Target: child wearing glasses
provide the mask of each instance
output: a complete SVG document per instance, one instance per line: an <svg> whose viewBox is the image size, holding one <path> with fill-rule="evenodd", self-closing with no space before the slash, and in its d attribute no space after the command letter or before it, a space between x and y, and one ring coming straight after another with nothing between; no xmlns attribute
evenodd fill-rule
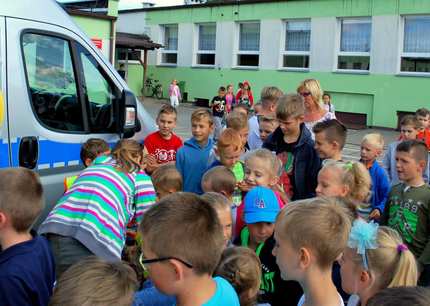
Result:
<svg viewBox="0 0 430 306"><path fill-rule="evenodd" d="M311 133L303 122L305 110L303 97L297 94L288 94L279 98L276 108L276 117L279 122L279 127L271 134L263 145L263 147L275 153L281 161L283 171L280 177L280 181L284 188L284 193L291 194L292 188L292 200L311 198L315 196L315 190L317 183L317 177L321 163L317 153L314 148L314 141L312 140Z"/></svg>
<svg viewBox="0 0 430 306"><path fill-rule="evenodd" d="M144 258L141 262L145 268L149 277L154 284L162 293L175 296L177 306L192 305L202 305L207 306L224 305L239 306L238 297L233 287L223 277L212 277L223 251L225 242L221 225L216 212L207 202L197 195L189 193L175 193L164 198L156 205L147 211L139 229L142 237L142 253ZM146 305L146 301L142 302Z"/></svg>

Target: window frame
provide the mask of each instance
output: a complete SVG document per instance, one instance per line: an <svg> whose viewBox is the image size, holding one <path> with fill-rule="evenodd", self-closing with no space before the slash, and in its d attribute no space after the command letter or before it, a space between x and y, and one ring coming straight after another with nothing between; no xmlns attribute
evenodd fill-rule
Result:
<svg viewBox="0 0 430 306"><path fill-rule="evenodd" d="M233 68L238 69L252 70L256 70L260 68L261 62L261 23L260 19L255 21L242 21L236 22L235 27L235 39L233 56L234 56L233 64ZM259 26L259 46L258 51L254 51L240 50L240 26L243 24L258 24ZM257 55L258 57L258 65L254 66L244 65L239 65L239 56L241 55Z"/></svg>
<svg viewBox="0 0 430 306"><path fill-rule="evenodd" d="M194 29L195 29L194 34L194 40L192 40L196 43L194 44L193 67L204 67L211 68L215 67L217 63L216 48L216 37L217 23L215 22L208 22L206 23L196 23ZM204 26L211 25L215 27L215 49L213 50L200 50L199 46L200 44L200 26ZM198 56L203 54L207 54L214 55L214 64L199 64L198 61Z"/></svg>
<svg viewBox="0 0 430 306"><path fill-rule="evenodd" d="M126 64L127 60L125 59L119 59L119 56L116 60L117 63L120 64ZM141 63L137 60L128 59L128 64L139 64ZM126 49L130 52L139 52L140 54L140 58L142 58L142 50L138 50ZM123 50L127 50L124 48L115 48L116 50L120 49ZM118 50L117 52L119 52Z"/></svg>
<svg viewBox="0 0 430 306"><path fill-rule="evenodd" d="M178 64L178 57L179 37L179 24L177 23L174 23L170 24L164 24L160 25L161 31L161 41L163 42L163 46L165 44L166 36L166 28L168 27L172 27L176 26L177 30L177 39L178 41L176 50L170 49L160 48L159 50L159 54L158 65L163 66L169 66L176 67ZM168 63L163 61L163 56L166 54L175 54L176 56L176 63Z"/></svg>
<svg viewBox="0 0 430 306"><path fill-rule="evenodd" d="M310 35L312 35L312 31L311 27L312 23L312 18L300 18L298 19L284 19L282 22L282 27L281 36L280 43L281 41L280 48L280 53L278 68L280 70L288 71L309 72L311 64L311 47L312 40L310 36L309 44L309 51L292 51L286 50L287 32L287 27L289 22L303 22L305 21L309 23L310 27ZM284 57L290 55L308 56L309 65L310 66L306 68L302 67L288 67L284 66Z"/></svg>
<svg viewBox="0 0 430 306"><path fill-rule="evenodd" d="M401 71L402 57L421 58L430 58L430 52L426 53L408 52L404 52L405 25L405 22L408 17L429 17L430 19L430 14L419 14L417 15L410 14L406 15L400 15L399 40L399 52L397 64L397 68L396 70L398 75L409 76L421 76L430 77L430 72L421 72Z"/></svg>
<svg viewBox="0 0 430 306"><path fill-rule="evenodd" d="M372 59L371 55L372 51L372 28L373 24L371 16L360 16L356 17L337 17L336 38L336 51L333 71L342 73L363 74L369 74L371 70ZM342 20L368 20L371 26L370 33L370 50L367 52L353 52L341 51L342 35ZM369 70L357 69L344 69L338 68L339 62L339 56L354 57L352 56L369 57Z"/></svg>

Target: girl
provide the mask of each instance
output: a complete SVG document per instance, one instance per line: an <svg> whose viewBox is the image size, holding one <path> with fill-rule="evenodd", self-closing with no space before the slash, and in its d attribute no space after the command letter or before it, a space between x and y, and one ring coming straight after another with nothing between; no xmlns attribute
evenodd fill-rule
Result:
<svg viewBox="0 0 430 306"><path fill-rule="evenodd" d="M141 169L141 164L143 152L140 144L133 140L120 140L113 150L111 156L101 156L95 159L93 163L81 173L75 182L59 201L41 226L39 232L47 235L52 247L56 263L56 270L59 275L73 264L88 256L93 255L109 261L119 260L124 247L126 238L127 226L131 221L140 222L145 211L155 203L155 192L150 177Z"/></svg>
<svg viewBox="0 0 430 306"><path fill-rule="evenodd" d="M225 96L226 102L226 111L228 115L231 111L232 111L233 107L236 103L236 100L233 91L233 86L234 85L230 84L228 85L227 86L227 92Z"/></svg>
<svg viewBox="0 0 430 306"><path fill-rule="evenodd" d="M244 81L243 84L243 88L238 91L236 96L236 100L238 104L244 104L251 108L253 107L254 101L253 96L250 85L248 81Z"/></svg>
<svg viewBox="0 0 430 306"><path fill-rule="evenodd" d="M326 93L324 93L322 98L323 100L325 110L329 112L334 114L335 112L335 108L333 104L331 102L331 98L330 94Z"/></svg>
<svg viewBox="0 0 430 306"><path fill-rule="evenodd" d="M173 79L169 87L169 94L171 106L176 108L179 104L179 100L181 99L181 95L179 87L177 85L177 80L175 79Z"/></svg>
<svg viewBox="0 0 430 306"><path fill-rule="evenodd" d="M341 266L342 288L348 293L353 294L348 302L348 306L366 306L369 299L379 291L385 288L405 286L416 286L418 277L417 264L413 254L407 248L396 231L390 228L382 226L380 228L375 222L368 223L361 219L357 219L354 223L349 236L348 245L339 261Z"/></svg>
<svg viewBox="0 0 430 306"><path fill-rule="evenodd" d="M261 280L261 263L254 251L249 248L243 247L232 247L226 249L223 253L219 264L215 272L215 276L220 276L228 280L235 289L237 294L238 294L241 306L252 306L257 305L257 297Z"/></svg>

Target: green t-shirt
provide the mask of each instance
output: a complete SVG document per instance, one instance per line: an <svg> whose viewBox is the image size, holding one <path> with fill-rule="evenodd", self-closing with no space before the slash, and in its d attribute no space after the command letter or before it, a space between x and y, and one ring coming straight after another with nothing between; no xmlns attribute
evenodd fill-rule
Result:
<svg viewBox="0 0 430 306"><path fill-rule="evenodd" d="M412 187L401 183L394 186L390 191L384 213L382 223L387 225L396 230L400 235L421 264L430 264L430 187L426 184L419 187Z"/></svg>
<svg viewBox="0 0 430 306"><path fill-rule="evenodd" d="M244 172L244 166L243 162L239 161L234 164L234 165L230 170L232 171L234 175L237 182L240 182L244 180L245 173ZM236 187L233 194L233 201L234 205L238 206L241 204L242 200L242 191L237 187Z"/></svg>

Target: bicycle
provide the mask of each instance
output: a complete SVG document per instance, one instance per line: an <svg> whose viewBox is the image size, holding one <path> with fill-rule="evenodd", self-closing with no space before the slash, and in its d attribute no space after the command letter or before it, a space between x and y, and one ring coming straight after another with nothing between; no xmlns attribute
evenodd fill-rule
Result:
<svg viewBox="0 0 430 306"><path fill-rule="evenodd" d="M155 97L158 99L162 99L163 97L163 92L162 85L158 80L150 78L147 78L145 82L145 86L142 89L142 94L143 94L148 97Z"/></svg>

